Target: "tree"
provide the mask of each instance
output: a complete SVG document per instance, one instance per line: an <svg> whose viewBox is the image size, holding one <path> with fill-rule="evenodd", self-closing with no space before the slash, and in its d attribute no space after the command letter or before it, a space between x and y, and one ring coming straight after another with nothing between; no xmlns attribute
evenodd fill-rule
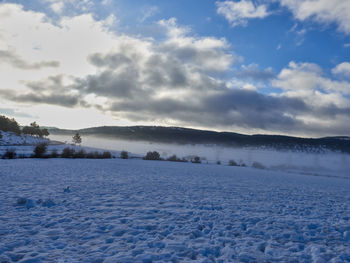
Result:
<svg viewBox="0 0 350 263"><path fill-rule="evenodd" d="M42 129L40 129L40 127L35 121L31 123L30 122L30 126L27 126L23 127L22 131L25 135L26 134L33 136L37 136L41 138L49 135L49 133L47 129L46 128Z"/></svg>
<svg viewBox="0 0 350 263"><path fill-rule="evenodd" d="M34 128L39 129L40 128L38 124L37 124L35 120L34 122L30 123L30 126Z"/></svg>
<svg viewBox="0 0 350 263"><path fill-rule="evenodd" d="M142 158L145 160L161 160L160 155L157 151L152 151L154 152L147 152L146 156Z"/></svg>
<svg viewBox="0 0 350 263"><path fill-rule="evenodd" d="M73 143L76 144L81 144L82 143L82 139L79 133L76 133L72 138Z"/></svg>
<svg viewBox="0 0 350 263"><path fill-rule="evenodd" d="M128 159L129 158L128 153L127 151L122 151L120 155L121 158L124 159Z"/></svg>
<svg viewBox="0 0 350 263"><path fill-rule="evenodd" d="M45 128L43 129L41 129L41 133L43 137L46 137L50 135L49 131Z"/></svg>
<svg viewBox="0 0 350 263"><path fill-rule="evenodd" d="M36 158L40 158L44 157L45 152L46 154L47 148L47 144L45 143L41 143L37 145L34 150L34 157Z"/></svg>
<svg viewBox="0 0 350 263"><path fill-rule="evenodd" d="M16 121L15 119L10 119L5 116L1 115L0 116L0 130L4 131L5 132L13 132L19 135L21 132L19 125Z"/></svg>

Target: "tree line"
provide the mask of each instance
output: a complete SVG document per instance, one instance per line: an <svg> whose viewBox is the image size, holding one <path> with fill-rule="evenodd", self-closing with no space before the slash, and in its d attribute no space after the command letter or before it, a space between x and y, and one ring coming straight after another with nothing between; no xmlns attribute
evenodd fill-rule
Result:
<svg viewBox="0 0 350 263"><path fill-rule="evenodd" d="M8 132L12 132L18 135L23 134L34 136L42 138L48 136L49 134L48 130L45 128L40 128L40 127L36 122L32 122L29 126L25 126L21 128L17 121L13 118L9 118L5 116L1 115L0 116L0 131Z"/></svg>

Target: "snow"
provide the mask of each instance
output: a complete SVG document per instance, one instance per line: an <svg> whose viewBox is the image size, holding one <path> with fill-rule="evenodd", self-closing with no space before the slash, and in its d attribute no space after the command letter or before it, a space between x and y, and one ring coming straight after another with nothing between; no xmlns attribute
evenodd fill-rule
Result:
<svg viewBox="0 0 350 263"><path fill-rule="evenodd" d="M316 176L220 165L112 159L105 160L67 159L19 159L15 160L0 160L0 262L178 262L350 262L350 179Z"/></svg>
<svg viewBox="0 0 350 263"><path fill-rule="evenodd" d="M5 132L0 130L0 132L2 136L2 138L0 138L0 145L4 146L23 145L35 145L39 143L46 143L50 140L44 138L40 138L28 135L23 135L25 134L18 135L12 132Z"/></svg>

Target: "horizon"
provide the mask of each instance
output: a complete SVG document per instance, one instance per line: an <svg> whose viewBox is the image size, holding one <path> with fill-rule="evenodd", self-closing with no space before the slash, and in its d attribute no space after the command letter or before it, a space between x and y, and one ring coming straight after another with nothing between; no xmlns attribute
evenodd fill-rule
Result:
<svg viewBox="0 0 350 263"><path fill-rule="evenodd" d="M63 129L83 129L87 127L116 126L122 127L139 126L181 127L192 129L249 134L279 135L309 138L350 136L350 2L342 0L332 1L331 5L327 0L264 0L200 1L179 1L139 0L131 2L126 0L82 1L72 0L17 1L0 1L0 75L2 82L0 89L0 114L16 119L22 126L37 121L41 126L56 127Z"/></svg>

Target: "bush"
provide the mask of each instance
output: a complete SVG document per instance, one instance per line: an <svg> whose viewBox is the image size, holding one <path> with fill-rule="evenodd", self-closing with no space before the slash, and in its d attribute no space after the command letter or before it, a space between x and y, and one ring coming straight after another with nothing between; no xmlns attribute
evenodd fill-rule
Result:
<svg viewBox="0 0 350 263"><path fill-rule="evenodd" d="M50 157L53 158L58 158L59 156L57 149L53 149L51 152L51 153Z"/></svg>
<svg viewBox="0 0 350 263"><path fill-rule="evenodd" d="M96 150L95 152L91 152L87 153L86 158L90 159L94 159L98 158L99 154Z"/></svg>
<svg viewBox="0 0 350 263"><path fill-rule="evenodd" d="M246 167L246 164L241 160L240 159L239 166L244 167Z"/></svg>
<svg viewBox="0 0 350 263"><path fill-rule="evenodd" d="M47 149L47 144L45 143L41 143L37 145L34 150L34 157L37 158L43 158L45 153L46 153Z"/></svg>
<svg viewBox="0 0 350 263"><path fill-rule="evenodd" d="M7 150L3 156L1 157L4 159L15 159L16 157L16 151L13 149L7 149Z"/></svg>
<svg viewBox="0 0 350 263"><path fill-rule="evenodd" d="M217 163L217 165L221 165L221 161L219 160L215 163Z"/></svg>
<svg viewBox="0 0 350 263"><path fill-rule="evenodd" d="M75 150L72 148L67 147L65 148L64 148L61 154L61 157L64 158L73 158L74 154L75 154Z"/></svg>
<svg viewBox="0 0 350 263"><path fill-rule="evenodd" d="M200 157L196 156L190 161L193 163L201 163L201 161Z"/></svg>
<svg viewBox="0 0 350 263"><path fill-rule="evenodd" d="M253 162L252 167L258 169L265 169L265 166L262 164L258 162Z"/></svg>
<svg viewBox="0 0 350 263"><path fill-rule="evenodd" d="M127 151L122 151L120 155L121 158L124 159L128 159L129 158L128 153Z"/></svg>
<svg viewBox="0 0 350 263"><path fill-rule="evenodd" d="M111 153L107 151L106 151L102 153L101 158L106 159L111 159L112 157Z"/></svg>
<svg viewBox="0 0 350 263"><path fill-rule="evenodd" d="M152 151L154 152L147 152L146 156L142 158L145 160L161 160L160 155L157 151Z"/></svg>
<svg viewBox="0 0 350 263"><path fill-rule="evenodd" d="M176 157L178 156L175 155L173 155L169 157L168 156L167 161L172 161L175 162L180 161L182 160Z"/></svg>
<svg viewBox="0 0 350 263"><path fill-rule="evenodd" d="M229 160L229 166L239 166L237 162L233 160Z"/></svg>
<svg viewBox="0 0 350 263"><path fill-rule="evenodd" d="M167 157L167 161L178 162L186 162L188 161L184 158L181 159L176 156L177 155L174 155L170 156L168 159Z"/></svg>
<svg viewBox="0 0 350 263"><path fill-rule="evenodd" d="M77 152L75 152L73 158L81 158L79 159L83 158L86 158L87 156L87 155L84 149L82 149Z"/></svg>

